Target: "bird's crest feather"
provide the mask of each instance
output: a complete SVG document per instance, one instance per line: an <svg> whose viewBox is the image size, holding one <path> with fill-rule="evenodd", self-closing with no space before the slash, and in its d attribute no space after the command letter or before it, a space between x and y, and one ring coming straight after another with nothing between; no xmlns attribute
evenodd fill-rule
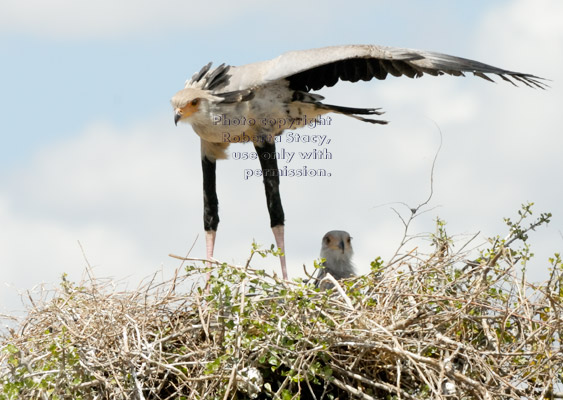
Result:
<svg viewBox="0 0 563 400"><path fill-rule="evenodd" d="M225 86L229 83L230 77L228 73L231 67L223 63L210 72L212 62L207 63L200 71L195 73L190 80L186 82L185 88L196 88L211 91L218 89Z"/></svg>

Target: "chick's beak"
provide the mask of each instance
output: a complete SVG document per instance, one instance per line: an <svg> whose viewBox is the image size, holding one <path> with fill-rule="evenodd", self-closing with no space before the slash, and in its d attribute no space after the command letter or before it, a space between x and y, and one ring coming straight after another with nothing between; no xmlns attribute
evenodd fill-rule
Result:
<svg viewBox="0 0 563 400"><path fill-rule="evenodd" d="M176 110L174 117L174 122L177 127L177 125L178 121L180 120L182 115L177 111Z"/></svg>
<svg viewBox="0 0 563 400"><path fill-rule="evenodd" d="M342 240L340 240L338 244L338 246L344 254L345 246L344 241Z"/></svg>

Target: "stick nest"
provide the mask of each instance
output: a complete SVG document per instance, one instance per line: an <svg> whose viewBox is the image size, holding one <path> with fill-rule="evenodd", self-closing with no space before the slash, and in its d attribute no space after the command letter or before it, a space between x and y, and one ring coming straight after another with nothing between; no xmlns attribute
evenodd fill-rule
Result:
<svg viewBox="0 0 563 400"><path fill-rule="evenodd" d="M522 251L509 248L506 241L499 241L470 262L465 254L452 252L451 243L434 235L435 253L420 256L415 249L396 257L387 264L376 258L369 274L346 281L333 282L334 288L323 292L310 283L284 281L252 268L252 255L245 267L223 264L211 265L191 260L188 267L172 279L157 283L153 279L135 291L120 291L108 280L88 279L77 285L64 280L55 292L32 301L24 321L2 339L0 358L0 399L358 399L485 399L560 398L563 358L561 350L563 284L561 259L553 259L550 281L532 286L516 269L522 260ZM207 292L201 288L202 276L210 268L214 271ZM255 248L251 253L268 253Z"/></svg>

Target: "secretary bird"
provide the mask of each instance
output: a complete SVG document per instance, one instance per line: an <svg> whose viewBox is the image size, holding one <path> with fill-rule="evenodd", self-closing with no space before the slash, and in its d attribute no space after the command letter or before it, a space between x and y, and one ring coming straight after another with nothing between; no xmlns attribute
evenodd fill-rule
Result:
<svg viewBox="0 0 563 400"><path fill-rule="evenodd" d="M376 78L383 81L388 75L417 78L427 74L435 76L446 74L460 76L470 73L492 82L488 74L495 75L513 84L521 83L534 88L546 88L543 79L530 74L510 71L468 59L433 52L373 45L347 45L288 52L270 60L239 66L220 65L212 70L210 62L187 81L185 88L176 93L171 100L174 111L174 122L188 122L200 138L203 176L204 209L203 216L206 241L207 259L212 258L219 221L216 187L216 160L228 158L226 151L231 143L252 141L260 161L271 227L278 247L281 251L280 260L283 278L287 280L284 234L284 215L279 188L280 176L276 158L275 138L289 128L299 128L326 113L336 113L374 124L386 124L387 121L368 117L382 115L379 108L356 108L322 103L323 97L309 92L334 85L340 80L354 82ZM222 119L236 119L247 122L226 127L220 123Z"/></svg>

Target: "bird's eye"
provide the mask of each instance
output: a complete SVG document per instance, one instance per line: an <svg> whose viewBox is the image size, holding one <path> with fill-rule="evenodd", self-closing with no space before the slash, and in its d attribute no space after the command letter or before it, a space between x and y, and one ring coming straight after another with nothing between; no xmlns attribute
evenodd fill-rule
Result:
<svg viewBox="0 0 563 400"><path fill-rule="evenodd" d="M197 106L197 105L199 101L199 99L194 99L193 101L192 99L191 105L193 106Z"/></svg>

